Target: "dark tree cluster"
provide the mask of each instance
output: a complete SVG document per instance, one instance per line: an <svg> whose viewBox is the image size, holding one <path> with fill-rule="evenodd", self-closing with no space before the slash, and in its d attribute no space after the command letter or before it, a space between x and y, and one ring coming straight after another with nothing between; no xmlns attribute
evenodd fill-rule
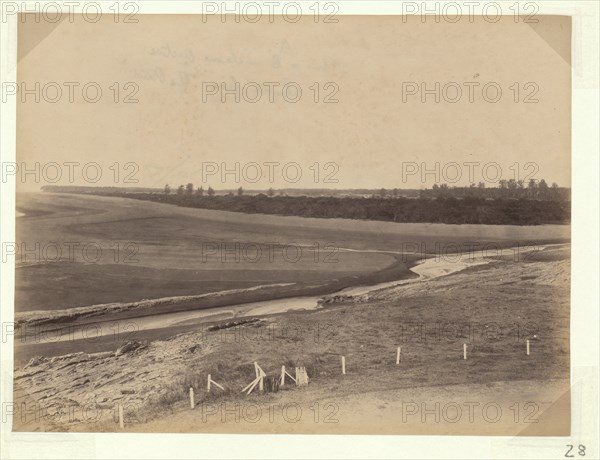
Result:
<svg viewBox="0 0 600 460"><path fill-rule="evenodd" d="M545 181L530 181L527 185L514 181L501 181L499 187L487 188L482 183L468 187L450 187L445 184L420 191L418 195L402 196L402 190L396 189L391 190L381 189L370 193L317 196L298 196L276 195L272 188L265 194L246 194L242 187L234 191L218 194L210 185L205 191L203 187L195 189L192 183L178 186L174 194L168 184L161 192L154 189L127 189L115 187L75 187L45 186L44 190L59 192L85 193L126 197L189 207L248 213L255 213L320 218L338 218L397 222L463 224L497 224L520 225L559 224L569 223L571 218L570 189L553 184L549 188Z"/></svg>
<svg viewBox="0 0 600 460"><path fill-rule="evenodd" d="M555 183L549 186L543 178L539 181L531 179L526 183L521 180L517 181L513 179L509 180L500 180L497 187L486 187L485 183L472 184L468 187L452 187L445 184L440 185L436 184L430 189L420 190L420 198L454 197L456 198L475 197L493 199L503 198L514 199L542 200L559 201L570 201L570 189L560 187Z"/></svg>
<svg viewBox="0 0 600 460"><path fill-rule="evenodd" d="M568 223L570 219L570 202L564 201L496 198L490 199L469 196L460 199L454 197L420 198L412 199L408 198L308 197L268 196L264 194L252 195L221 195L208 197L199 195L170 195L154 193L119 194L121 196L172 204L180 206L248 213L255 213L323 218L338 218L400 222L419 222L457 224L491 224L534 225L552 223Z"/></svg>

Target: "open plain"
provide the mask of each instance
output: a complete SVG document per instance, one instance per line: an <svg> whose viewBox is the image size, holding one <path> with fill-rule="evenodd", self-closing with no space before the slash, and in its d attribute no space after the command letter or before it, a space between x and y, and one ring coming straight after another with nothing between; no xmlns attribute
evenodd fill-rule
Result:
<svg viewBox="0 0 600 460"><path fill-rule="evenodd" d="M15 415L15 430L114 431L117 406L124 405L127 431L231 432L252 431L342 433L473 433L472 417L482 417L485 423L475 424L479 434L562 433L568 426L569 226L549 225L533 227L413 224L257 215L182 208L163 204L116 198L61 194L30 194L18 196L17 235L27 254L17 253L15 364L15 398L24 412ZM289 383L275 393L242 395L239 390L252 380L256 361L272 379L278 378L281 366L306 368L311 383L299 389ZM57 260L49 260L42 247L76 248ZM92 244L109 252L96 260L77 249ZM254 261L240 247L263 248L269 256ZM206 393L208 373L226 389ZM298 258L284 257L285 247L307 252ZM188 388L195 388L196 410L189 409ZM128 248L135 263L109 248ZM344 356L348 372L342 376L340 358ZM526 355L526 341L530 341L531 355ZM468 360L463 357L463 345L467 344ZM492 411L504 413L495 421ZM279 410L282 423L273 422Z"/></svg>

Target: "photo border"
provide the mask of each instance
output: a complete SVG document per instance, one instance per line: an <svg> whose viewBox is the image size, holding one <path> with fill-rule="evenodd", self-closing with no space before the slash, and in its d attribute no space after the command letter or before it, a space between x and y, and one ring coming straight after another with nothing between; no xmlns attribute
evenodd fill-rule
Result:
<svg viewBox="0 0 600 460"><path fill-rule="evenodd" d="M572 66L572 257L570 347L571 355L571 437L429 436L263 435L128 433L34 433L12 432L11 421L1 423L1 450L3 458L120 458L346 458L564 458L568 445L588 444L586 458L598 458L598 431L599 291L598 287L599 271L599 160L598 127L600 123L598 101L598 3L586 1L564 2L500 1L500 5L534 3L540 6L538 14L569 15L573 17ZM2 346L0 372L0 391L3 415L6 404L12 400L13 376L13 344L11 338L5 342L5 326L14 321L14 264L3 262L0 268L1 290ZM16 19L0 24L0 53L1 83L16 81ZM0 117L2 162L16 162L16 98L2 104ZM0 241L15 241L15 182L1 182L0 197ZM402 4L407 2L339 0L339 14L393 15L402 13ZM136 1L140 14L200 14L203 2L173 1ZM62 2L16 2L30 5ZM112 2L99 2L106 12ZM299 2L306 9L316 1ZM224 2L218 4L253 3L248 1ZM465 2L438 1L439 5Z"/></svg>

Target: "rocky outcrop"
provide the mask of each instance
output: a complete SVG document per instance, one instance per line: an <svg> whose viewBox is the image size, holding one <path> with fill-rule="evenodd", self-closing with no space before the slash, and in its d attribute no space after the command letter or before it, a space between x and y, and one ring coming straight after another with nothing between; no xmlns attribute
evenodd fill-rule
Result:
<svg viewBox="0 0 600 460"><path fill-rule="evenodd" d="M117 349L114 355L116 357L132 352L135 350L142 348L146 346L141 343L137 341L129 341Z"/></svg>
<svg viewBox="0 0 600 460"><path fill-rule="evenodd" d="M231 321L224 323L209 326L207 329L209 331L215 331L234 327L248 324L255 323L261 324L263 322L257 318L251 318L249 319L243 319L235 321Z"/></svg>
<svg viewBox="0 0 600 460"><path fill-rule="evenodd" d="M346 303L355 302L357 299L352 295L333 295L329 296L325 296L318 300L318 305L325 305L341 303Z"/></svg>

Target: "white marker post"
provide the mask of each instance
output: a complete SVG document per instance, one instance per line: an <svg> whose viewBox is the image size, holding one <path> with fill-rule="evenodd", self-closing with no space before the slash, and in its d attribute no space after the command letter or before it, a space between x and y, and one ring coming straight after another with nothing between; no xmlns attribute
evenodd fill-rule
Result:
<svg viewBox="0 0 600 460"><path fill-rule="evenodd" d="M342 374L345 375L346 373L346 367L345 356L342 356L341 358L342 370Z"/></svg>
<svg viewBox="0 0 600 460"><path fill-rule="evenodd" d="M259 391L264 391L264 378L266 374L259 365L258 366L257 362L254 363L256 376L259 380Z"/></svg>
<svg viewBox="0 0 600 460"><path fill-rule="evenodd" d="M530 340L527 339L526 342L526 353L528 357L530 354Z"/></svg>
<svg viewBox="0 0 600 460"><path fill-rule="evenodd" d="M210 392L211 386L211 374L208 374L207 383L207 392Z"/></svg>
<svg viewBox="0 0 600 460"><path fill-rule="evenodd" d="M463 359L466 360L467 358L467 344L465 344L467 343L463 344Z"/></svg>
<svg viewBox="0 0 600 460"><path fill-rule="evenodd" d="M190 387L189 389L190 405L191 409L193 409L195 408L195 404L194 393L193 387Z"/></svg>
<svg viewBox="0 0 600 460"><path fill-rule="evenodd" d="M124 424L123 405L121 404L118 405L118 409L119 425L120 429L124 429Z"/></svg>
<svg viewBox="0 0 600 460"><path fill-rule="evenodd" d="M397 350L396 361L396 365L398 365L400 364L401 348L402 347L398 347Z"/></svg>

